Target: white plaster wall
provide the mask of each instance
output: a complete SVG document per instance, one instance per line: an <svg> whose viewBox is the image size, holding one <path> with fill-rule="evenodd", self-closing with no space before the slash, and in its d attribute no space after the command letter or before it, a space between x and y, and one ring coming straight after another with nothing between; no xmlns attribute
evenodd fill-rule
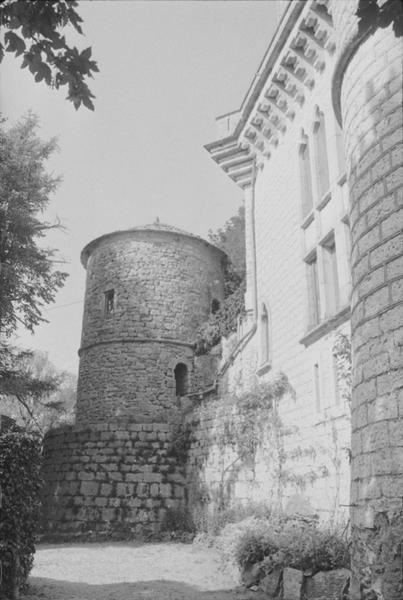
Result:
<svg viewBox="0 0 403 600"><path fill-rule="evenodd" d="M342 177L343 167L336 138L340 135L331 104L331 79L335 57L328 59L324 73L317 76L313 91L306 90L305 104L297 113L278 146L257 174L255 190L255 213L258 307L264 302L269 310L270 326L271 370L259 378L255 375L259 362L259 346L260 334L258 330L244 350L237 356L226 374L225 388L235 392L250 388L254 381L269 379L272 375L281 371L286 374L295 392L295 397L284 398L279 408L283 424L295 432L285 437L285 449L306 452L312 448L312 453L287 462L285 469L308 480L309 472L322 473L327 469L328 473L303 489L296 484L288 484L284 492L283 507L298 510L308 505L325 518L335 514L338 519L347 514L349 501L349 467L350 421L349 408L344 401L337 402L335 376L332 352L335 332L330 332L306 347L299 341L307 332L307 289L304 256L328 231L334 230L338 255L338 270L340 293L340 306L349 304L348 232L342 220L347 208L346 186ZM301 227L300 196L300 180L298 150L302 127L311 139L316 105L324 113L328 146L329 177L331 197L306 233ZM267 480L267 468L262 460L256 471L263 500L268 497ZM311 146L313 202L318 205L314 152ZM319 364L320 409L317 406L314 376L314 364ZM238 496L247 493L256 496L256 489L244 482L237 487ZM319 268L320 292L324 294L324 272ZM340 326L343 331L349 331L349 321ZM318 245L318 263L321 250Z"/></svg>

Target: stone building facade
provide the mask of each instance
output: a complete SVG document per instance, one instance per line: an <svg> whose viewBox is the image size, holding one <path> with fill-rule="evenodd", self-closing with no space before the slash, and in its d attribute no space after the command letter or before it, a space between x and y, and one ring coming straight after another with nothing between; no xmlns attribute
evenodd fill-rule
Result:
<svg viewBox="0 0 403 600"><path fill-rule="evenodd" d="M278 409L283 426L294 431L284 441L284 453L290 457L283 468L299 476L285 486L278 502L284 510L309 511L320 515L323 520L347 520L349 505L350 406L339 377L334 351L338 333L349 336L351 280L349 262L349 206L342 133L332 107L332 79L337 61L335 34L327 2L292 2L288 6L239 112L218 118L219 139L206 146L211 156L229 177L244 190L246 225L247 288L245 300L248 314L232 362L225 374L225 386L230 390L249 389L260 382L269 382L281 372L287 376L294 393L281 399ZM271 484L267 480L267 472L261 464L260 476L253 487L246 485L248 473L239 487L249 496L253 489L254 500L266 498ZM250 336L246 344L242 340L249 330Z"/></svg>
<svg viewBox="0 0 403 600"><path fill-rule="evenodd" d="M224 253L200 238L160 223L105 235L89 243L82 252L82 262L87 272L87 276L80 357L77 408L77 423L97 423L124 416L134 416L137 421L163 422L172 421L178 408L175 404L177 396L191 392L194 385L194 345L197 329L208 317L214 302L222 303L224 292L223 279ZM178 385L182 385L183 390L177 390Z"/></svg>
<svg viewBox="0 0 403 600"><path fill-rule="evenodd" d="M152 535L158 531L167 511L184 505L186 498L185 459L178 451L176 441L181 439L181 423L185 399L195 391L209 386L214 375L211 357L195 357L194 349L197 328L223 300L226 257L222 251L200 238L173 227L155 224L104 235L88 244L82 252L82 262L87 271L79 372L76 425L47 433L44 443L44 485L43 493L44 529L48 536L73 536L91 533L97 537L113 535L121 537Z"/></svg>
<svg viewBox="0 0 403 600"><path fill-rule="evenodd" d="M383 0L371 3L357 0L298 0L283 4L282 20L239 111L218 118L219 139L206 147L214 160L234 182L243 188L247 221L248 288L246 298L251 322L249 343L236 351L228 380L248 386L257 378L267 378L280 369L287 374L295 390L295 397L282 403L281 414L285 423L295 423L308 439L323 439L323 447L335 449L334 464L321 487L319 480L297 492L315 508L329 510L323 489L339 492L336 505L350 512L353 546L351 598L399 598L403 595L402 556L403 523L402 410L403 363L401 337L403 329L402 94L401 4ZM340 329L345 332L352 327L352 405L341 397L333 362L334 335ZM348 461L342 446L349 447L351 407L351 499Z"/></svg>
<svg viewBox="0 0 403 600"><path fill-rule="evenodd" d="M225 488L227 502L265 502L289 512L314 512L329 522L350 520L353 539L352 599L377 597L393 600L402 598L403 481L402 426L403 237L402 190L402 44L391 22L357 18L360 0L295 0L279 3L280 23L239 110L217 119L218 137L205 148L228 177L244 190L247 270L246 314L233 337L222 342L222 355L193 356L194 331L223 296L222 254L196 237L159 226L107 235L89 244L82 252L88 275L81 350L77 426L66 433L51 432L45 445L46 507L53 529L80 530L90 525L101 531L107 526L136 532L157 530L165 510L186 504L197 511L213 510L217 491ZM283 483L279 486L277 456L268 461L265 445L258 449L253 466L234 462L233 451L217 443L223 423L222 412L212 410L226 394L241 395L262 382L269 384L283 373L290 386L275 408L284 428L281 447ZM336 344L352 336L352 398L348 390L348 366L342 372ZM174 440L187 439L185 453L173 453ZM392 2L378 0L372 15Z"/></svg>

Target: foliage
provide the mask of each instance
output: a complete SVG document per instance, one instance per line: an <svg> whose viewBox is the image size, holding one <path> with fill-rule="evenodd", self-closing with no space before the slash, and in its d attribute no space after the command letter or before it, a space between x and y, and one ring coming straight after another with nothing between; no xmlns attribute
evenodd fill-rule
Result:
<svg viewBox="0 0 403 600"><path fill-rule="evenodd" d="M40 313L43 305L53 301L57 290L62 286L67 274L54 269L54 251L40 246L38 242L53 225L41 220L41 215L48 204L51 194L55 192L60 180L45 172L45 162L56 149L55 139L45 142L37 137L38 121L36 117L30 114L14 126L6 130L3 122L0 126L0 147L2 159L0 163L0 332L2 336L9 336L15 331L18 322L31 331L39 323L45 320Z"/></svg>
<svg viewBox="0 0 403 600"><path fill-rule="evenodd" d="M57 370L49 360L46 353L25 351L11 348L0 347L0 404L2 412L5 412L26 430L31 431L44 435L47 430L61 424L65 424L73 420L76 394L76 377L70 373Z"/></svg>
<svg viewBox="0 0 403 600"><path fill-rule="evenodd" d="M238 317L244 313L244 296L245 288L243 282L232 294L227 297L221 305L218 311L210 315L209 319L199 327L197 334L196 350L196 354L203 354L210 350L215 345L219 343L222 337L227 337L237 330Z"/></svg>
<svg viewBox="0 0 403 600"><path fill-rule="evenodd" d="M221 509L217 508L210 512L202 514L199 511L196 527L199 534L208 534L208 536L218 536L227 525L238 523L252 517L259 519L268 519L271 515L271 511L266 503L246 502L248 503L238 503L231 506L226 506Z"/></svg>
<svg viewBox="0 0 403 600"><path fill-rule="evenodd" d="M224 271L225 279L225 298L218 311L211 313L208 320L201 325L197 333L196 354L203 354L207 352L215 345L219 343L222 337L227 337L237 330L238 318L244 313L245 273L245 220L244 207L241 206L236 215L227 220L223 228L216 231L209 230L209 240L227 254Z"/></svg>
<svg viewBox="0 0 403 600"><path fill-rule="evenodd" d="M34 545L34 537L39 517L40 461L40 449L38 441L18 431L10 431L0 436L0 485L2 492L2 500L0 528L0 559L3 569L3 590L6 595L14 597L19 588L25 583L33 563Z"/></svg>
<svg viewBox="0 0 403 600"><path fill-rule="evenodd" d="M348 568L350 560L349 555L348 543L340 531L328 528L321 528L315 520L296 515L279 518L273 521L262 522L259 527L249 527L238 539L236 550L236 561L240 567L245 567L256 563L263 562L263 567L268 573L275 567L292 567L313 574L319 571L325 571L344 567Z"/></svg>
<svg viewBox="0 0 403 600"><path fill-rule="evenodd" d="M283 430L276 407L276 402L287 392L294 393L284 373L279 373L268 381L257 384L248 391L238 394L227 394L215 401L210 401L200 406L198 411L201 422L209 421L213 417L216 424L214 431L214 443L219 450L221 464L220 469L221 477L214 501L218 503L218 509L223 510L226 505L226 496L230 495L230 486L238 470L247 465L254 473L256 453L259 447L269 446L270 462L274 464L282 460L281 436Z"/></svg>
<svg viewBox="0 0 403 600"><path fill-rule="evenodd" d="M241 459L247 457L254 457L258 447L261 443L263 434L266 427L271 424L275 425L277 417L273 410L274 401L280 399L291 387L285 374L280 373L269 381L257 384L249 390L238 395L227 395L220 400L220 420L222 427L216 438L217 443L219 447L232 446L236 450L238 455Z"/></svg>
<svg viewBox="0 0 403 600"><path fill-rule="evenodd" d="M337 379L341 397L351 403L352 379L352 367L351 344L351 339L346 335L337 331L333 348L333 356L335 357L337 368Z"/></svg>
<svg viewBox="0 0 403 600"><path fill-rule="evenodd" d="M239 572L239 550L242 540L254 535L257 539L263 531L269 534L269 520L259 518L252 516L238 522L227 524L221 531L215 542L215 546L219 552L222 566L228 570L232 571L235 577Z"/></svg>
<svg viewBox="0 0 403 600"><path fill-rule="evenodd" d="M245 211L243 206L240 206L236 215L227 220L223 228L214 232L210 230L208 236L211 242L225 252L229 259L228 274L228 280L235 275L242 281L245 277L245 272L246 268L245 261ZM230 281L228 283L228 294L233 293L235 288L230 289Z"/></svg>
<svg viewBox="0 0 403 600"><path fill-rule="evenodd" d="M195 535L195 525L190 512L186 507L182 506L176 507L168 508L164 516L161 526L161 531L163 538L168 534L168 539L184 542L184 543L192 541Z"/></svg>
<svg viewBox="0 0 403 600"><path fill-rule="evenodd" d="M22 68L28 68L37 83L43 81L49 86L57 89L66 85L68 90L67 99L72 102L77 110L81 104L91 110L95 109L92 101L94 97L87 84L86 79L92 77L94 72L98 72L97 63L91 59L91 46L80 52L76 47L68 44L61 30L71 27L79 34L83 33L81 26L82 19L75 9L78 5L78 1L66 0L53 1L43 0L4 0L0 9L0 29L5 32L0 45L0 63L4 56L4 50L18 57L22 56Z"/></svg>
<svg viewBox="0 0 403 600"><path fill-rule="evenodd" d="M403 34L403 9L400 0L387 0L380 5L376 0L359 0L359 2L356 14L359 19L359 32L361 33L366 31L369 25L370 26L385 28L392 24L393 30L397 37L401 37Z"/></svg>

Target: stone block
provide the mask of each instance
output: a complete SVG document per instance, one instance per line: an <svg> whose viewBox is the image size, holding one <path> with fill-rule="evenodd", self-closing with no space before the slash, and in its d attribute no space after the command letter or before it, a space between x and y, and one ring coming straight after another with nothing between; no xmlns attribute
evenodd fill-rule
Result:
<svg viewBox="0 0 403 600"><path fill-rule="evenodd" d="M174 496L177 498L183 498L184 496L184 487L181 485L174 485Z"/></svg>
<svg viewBox="0 0 403 600"><path fill-rule="evenodd" d="M100 494L101 496L105 496L107 497L111 495L112 491L113 488L111 484L103 483L102 485L101 483Z"/></svg>
<svg viewBox="0 0 403 600"><path fill-rule="evenodd" d="M98 507L106 507L108 503L108 499L105 497L96 497L95 500L95 505Z"/></svg>
<svg viewBox="0 0 403 600"><path fill-rule="evenodd" d="M167 484L161 484L160 487L160 493L162 497L166 498L170 498L172 495L172 488L170 483L165 483Z"/></svg>
<svg viewBox="0 0 403 600"><path fill-rule="evenodd" d="M99 483L98 483L94 481L82 481L81 486L81 494L85 496L96 496L98 493L99 487Z"/></svg>
<svg viewBox="0 0 403 600"><path fill-rule="evenodd" d="M126 473L125 476L125 480L129 482L142 482L144 481L144 477L143 473Z"/></svg>
<svg viewBox="0 0 403 600"><path fill-rule="evenodd" d="M349 569L339 569L325 572L320 572L313 576L305 579L304 590L306 597L310 600L338 600L342 597L342 592L350 575Z"/></svg>
<svg viewBox="0 0 403 600"><path fill-rule="evenodd" d="M301 594L301 589L303 581L303 576L302 572L298 570L293 568L288 567L283 570L283 600L300 600Z"/></svg>
<svg viewBox="0 0 403 600"><path fill-rule="evenodd" d="M80 471L78 474L78 479L82 481L90 481L94 479L95 478L95 474L92 472Z"/></svg>
<svg viewBox="0 0 403 600"><path fill-rule="evenodd" d="M273 569L273 571L265 576L260 582L260 587L264 592L270 596L277 596L281 590L282 569L278 568L277 569Z"/></svg>
<svg viewBox="0 0 403 600"><path fill-rule="evenodd" d="M155 483L152 483L150 487L150 495L153 497L155 497L159 495L159 484Z"/></svg>
<svg viewBox="0 0 403 600"><path fill-rule="evenodd" d="M129 483L117 483L117 490L116 492L117 496L129 496L133 495L134 487L134 485Z"/></svg>
<svg viewBox="0 0 403 600"><path fill-rule="evenodd" d="M116 513L116 509L114 508L106 508L102 510L102 520L105 521L113 521L115 518Z"/></svg>
<svg viewBox="0 0 403 600"><path fill-rule="evenodd" d="M259 583L262 571L262 563L254 563L256 564L244 566L241 573L241 580L243 585L248 588L254 586Z"/></svg>

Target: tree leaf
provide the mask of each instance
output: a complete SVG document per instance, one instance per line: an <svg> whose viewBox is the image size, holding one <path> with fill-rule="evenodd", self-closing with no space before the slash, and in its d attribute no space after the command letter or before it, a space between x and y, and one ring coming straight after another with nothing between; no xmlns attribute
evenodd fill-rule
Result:
<svg viewBox="0 0 403 600"><path fill-rule="evenodd" d="M95 110L95 109L94 105L89 97L90 96L83 96L82 101L84 105L85 106L89 109L93 111Z"/></svg>
<svg viewBox="0 0 403 600"><path fill-rule="evenodd" d="M7 31L4 37L7 44L6 50L12 52L16 53L16 57L20 55L25 51L26 47L24 40L12 31Z"/></svg>

